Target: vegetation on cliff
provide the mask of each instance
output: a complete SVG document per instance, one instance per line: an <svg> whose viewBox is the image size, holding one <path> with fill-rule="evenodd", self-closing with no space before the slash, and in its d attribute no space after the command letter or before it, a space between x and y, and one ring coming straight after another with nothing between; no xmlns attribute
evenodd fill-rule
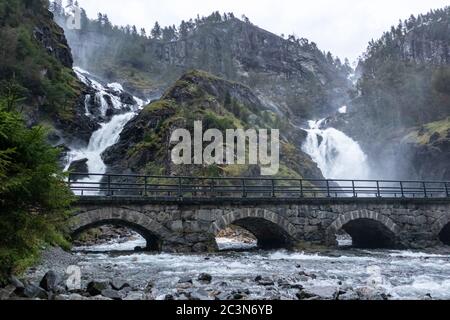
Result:
<svg viewBox="0 0 450 320"><path fill-rule="evenodd" d="M46 129L40 126L27 128L21 115L17 110L18 99L13 88L8 95L0 96L0 262L0 283L4 281L9 274L23 272L37 257L39 252L43 245L47 244L68 246L61 232L68 208L72 200L72 196L70 191L63 181L64 177L58 165L59 150L51 147L46 142Z"/></svg>
<svg viewBox="0 0 450 320"><path fill-rule="evenodd" d="M67 130L66 134L73 133L79 126L84 126L88 119L80 121L79 102L84 88L72 70L72 55L64 35L64 31L53 20L53 16L48 10L48 1L44 0L29 1L23 0L0 0L0 87L4 87L13 80L25 99L22 104L23 114L28 125L35 125L41 123L46 123L60 129Z"/></svg>
<svg viewBox="0 0 450 320"><path fill-rule="evenodd" d="M294 131L290 123L265 108L260 101L249 88L241 84L227 81L202 71L194 70L185 74L168 89L161 99L150 104L134 119L127 125L122 133L118 144L107 150L104 155L105 162L118 172L125 172L129 170L138 173L153 175L224 176L260 176L260 167L255 165L188 165L176 166L171 161L171 150L170 137L172 132L179 128L187 129L192 134L194 130L194 121L202 121L204 130L215 128L224 131L228 129L263 129L272 128L281 129L282 140L280 153L281 161L279 176L288 177L321 177L320 171L310 158L302 152L292 138L285 134Z"/></svg>

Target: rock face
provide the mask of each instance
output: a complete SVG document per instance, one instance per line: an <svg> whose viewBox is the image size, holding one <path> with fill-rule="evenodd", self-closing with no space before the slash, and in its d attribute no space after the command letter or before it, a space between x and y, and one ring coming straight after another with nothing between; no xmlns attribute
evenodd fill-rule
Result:
<svg viewBox="0 0 450 320"><path fill-rule="evenodd" d="M98 31L86 32L66 30L78 64L83 66L106 78L119 79L121 82L148 92L163 90L189 69L201 69L228 80L244 83L254 90L268 106L292 116L304 119L323 116L345 104L348 99L347 91L352 85L347 78L348 72L336 64L334 60L328 58L317 48L316 44L305 39L283 38L247 22L234 18L219 21L209 21L199 25L186 35L176 40L169 41L150 39L140 39L140 57L134 65L125 65L112 54L130 45L127 41L119 44L109 36ZM138 81L128 74L137 74L150 85L142 89L142 80Z"/></svg>
<svg viewBox="0 0 450 320"><path fill-rule="evenodd" d="M68 171L70 172L79 173L87 173L89 172L87 163L88 161L88 159L84 158L86 159L77 160L72 162L69 167ZM78 179L82 179L89 176L77 176L76 178Z"/></svg>
<svg viewBox="0 0 450 320"><path fill-rule="evenodd" d="M449 22L450 16L450 8L446 7L418 17L412 17L383 35L381 39L371 43L359 66L360 77L357 88L352 94L354 98L350 104L348 114L339 114L329 119L328 125L340 129L359 143L370 158L374 178L402 179L449 180L448 165L450 159L448 149L449 140L448 136L450 108L450 50Z"/></svg>
<svg viewBox="0 0 450 320"><path fill-rule="evenodd" d="M116 172L130 172L158 175L164 174L181 175L214 176L260 176L260 169L259 165L174 165L171 160L171 148L170 139L172 132L178 128L186 129L193 133L194 121L203 121L204 130L212 128L225 132L226 129L245 128L272 128L283 127L281 131L282 138L280 154L281 161L280 176L301 177L322 177L321 172L308 156L300 150L301 138L295 134L297 130L286 120L277 116L265 107L258 97L247 87L241 84L230 82L201 71L191 71L182 76L163 96L160 100L149 105L135 118L127 124L120 136L119 142L103 154L104 161Z"/></svg>
<svg viewBox="0 0 450 320"><path fill-rule="evenodd" d="M9 43L8 47L3 45L0 53L2 57L9 57L0 61L0 81L5 84L14 82L18 90L17 95L24 99L19 107L28 125L33 126L44 123L52 129L54 135L58 136L57 144L73 140L87 142L90 136L97 128L96 124L84 114L84 100L82 93L87 89L77 78L72 70L73 58L62 28L53 21L53 15L49 12L45 1L16 1L18 2L5 4L0 14L0 43Z"/></svg>

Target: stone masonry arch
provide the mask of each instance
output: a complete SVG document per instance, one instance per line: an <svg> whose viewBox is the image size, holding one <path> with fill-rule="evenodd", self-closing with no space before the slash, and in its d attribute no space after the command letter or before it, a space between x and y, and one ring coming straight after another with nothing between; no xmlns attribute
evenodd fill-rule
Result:
<svg viewBox="0 0 450 320"><path fill-rule="evenodd" d="M241 227L249 231L257 238L259 247L264 248L281 248L290 247L294 241L296 233L296 229L295 226L275 212L264 209L243 208L224 215L213 223L210 231L215 235L216 235L222 230L233 224Z"/></svg>
<svg viewBox="0 0 450 320"><path fill-rule="evenodd" d="M329 245L334 245L336 242L335 236L337 232L353 222L361 221L365 221L373 226L373 222L379 223L382 226L390 233L388 236L392 238L392 242L397 242L397 238L400 231L400 229L396 223L391 219L383 214L365 209L356 210L339 215L331 224L328 228L326 232L326 240Z"/></svg>
<svg viewBox="0 0 450 320"><path fill-rule="evenodd" d="M120 207L102 207L80 213L71 218L69 224L70 233L74 236L90 228L107 224L119 225L127 227L137 232L145 238L147 242L147 249L151 250L160 251L164 240L169 238L170 232L163 226L146 215L138 211Z"/></svg>

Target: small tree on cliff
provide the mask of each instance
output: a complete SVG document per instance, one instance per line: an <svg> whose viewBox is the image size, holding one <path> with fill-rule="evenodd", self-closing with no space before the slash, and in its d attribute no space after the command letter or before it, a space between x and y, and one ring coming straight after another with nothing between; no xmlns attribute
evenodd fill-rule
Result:
<svg viewBox="0 0 450 320"><path fill-rule="evenodd" d="M151 36L155 39L159 39L161 37L162 33L161 27L160 26L158 22L156 22L152 30L151 31Z"/></svg>

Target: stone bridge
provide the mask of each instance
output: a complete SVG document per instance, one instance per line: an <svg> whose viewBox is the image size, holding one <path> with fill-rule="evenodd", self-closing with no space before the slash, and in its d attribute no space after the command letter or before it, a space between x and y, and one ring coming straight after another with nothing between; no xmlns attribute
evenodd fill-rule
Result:
<svg viewBox="0 0 450 320"><path fill-rule="evenodd" d="M354 246L365 248L406 248L417 249L442 244L450 245L450 199L398 199L376 198L357 198L337 199L333 198L280 200L246 199L228 201L217 199L194 200L196 199L161 200L127 197L98 197L81 198L77 201L75 213L70 222L71 233L75 235L90 228L106 224L126 226L141 234L147 241L147 249L170 252L209 252L217 250L215 238L220 231L231 225L236 225L248 230L257 238L259 247L267 249L282 248L302 248L320 246L333 246L337 245L336 234L343 230L352 236Z"/></svg>

